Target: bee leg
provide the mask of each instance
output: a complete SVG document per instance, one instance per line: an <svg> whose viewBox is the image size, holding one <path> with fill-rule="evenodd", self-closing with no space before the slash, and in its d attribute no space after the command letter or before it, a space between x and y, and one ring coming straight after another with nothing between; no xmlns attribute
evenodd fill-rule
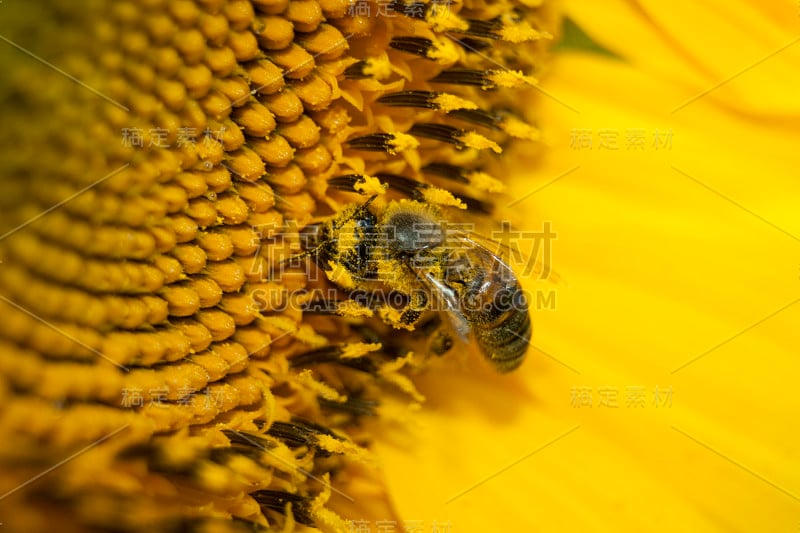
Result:
<svg viewBox="0 0 800 533"><path fill-rule="evenodd" d="M453 337L442 328L437 330L432 336L429 345L430 352L437 356L441 356L447 353L451 349L454 344Z"/></svg>
<svg viewBox="0 0 800 533"><path fill-rule="evenodd" d="M421 315L421 311L415 309L407 308L401 312L400 317L400 322L404 325L412 328L419 319Z"/></svg>
<svg viewBox="0 0 800 533"><path fill-rule="evenodd" d="M454 343L452 332L439 313L426 314L415 326L414 331L409 333L409 338L405 340L412 342L417 349L421 346L425 347L427 353L431 353L437 356L441 356L448 352L452 347ZM400 343L398 341L397 345L390 343L384 346L384 351L392 355L400 355L391 353L400 351L396 349Z"/></svg>
<svg viewBox="0 0 800 533"><path fill-rule="evenodd" d="M387 308L382 317L386 321L397 328L405 329L410 331L414 331L423 314L428 308L429 300L426 294L421 291L414 291L402 307L398 309Z"/></svg>
<svg viewBox="0 0 800 533"><path fill-rule="evenodd" d="M365 325L354 328L355 330L360 336L365 343L382 343L384 342L380 333L371 327Z"/></svg>

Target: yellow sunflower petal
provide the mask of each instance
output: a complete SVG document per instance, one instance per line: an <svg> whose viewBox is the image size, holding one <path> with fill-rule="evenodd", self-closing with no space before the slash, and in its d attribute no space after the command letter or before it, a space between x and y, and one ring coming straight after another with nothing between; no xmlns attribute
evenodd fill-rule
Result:
<svg viewBox="0 0 800 533"><path fill-rule="evenodd" d="M553 245L553 267L564 281L554 286L556 307L541 306L534 314L534 346L518 376L499 378L457 368L426 376L418 388L429 400L405 438L383 443L379 450L396 503L403 517L452 522L457 531L650 531L788 530L796 526L800 475L795 467L798 432L791 420L800 407L793 382L800 368L796 355L800 301L797 270L800 236L791 148L800 136L787 127L774 136L775 123L756 123L701 99L685 115L671 115L670 103L684 91L655 74L646 74L617 60L573 53L556 59L538 102L544 110L541 124L549 149L542 158L529 160L511 176L509 213L522 229L541 231L542 221L550 221L558 236ZM550 290L541 281L528 280L529 292ZM587 135L592 147L576 142Z"/></svg>
<svg viewBox="0 0 800 533"><path fill-rule="evenodd" d="M613 1L600 3L583 0L571 0L566 3L568 14L597 41L626 58L641 69L659 74L684 90L672 104L671 110L677 112L702 97L720 101L740 112L761 114L779 118L800 113L800 106L791 88L800 86L800 78L796 66L800 61L800 37L796 4L777 1L757 3L744 0L703 2Z"/></svg>

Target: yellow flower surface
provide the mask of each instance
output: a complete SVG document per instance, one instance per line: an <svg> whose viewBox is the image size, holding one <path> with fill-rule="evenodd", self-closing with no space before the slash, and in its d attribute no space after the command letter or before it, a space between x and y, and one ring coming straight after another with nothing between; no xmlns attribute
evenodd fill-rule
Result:
<svg viewBox="0 0 800 533"><path fill-rule="evenodd" d="M80 5L65 1L0 3L0 92L4 121L0 141L0 526L7 531L370 531L390 532L643 531L794 531L800 522L797 412L800 223L796 163L800 132L800 19L795 2L566 0L566 13L599 47L574 49L574 34L545 62L548 43L559 34L558 16L550 2L348 2L344 0L88 0ZM509 260L523 280L533 313L534 337L526 362L515 373L500 375L477 351L460 345L441 358L428 358L429 331L405 331L401 312L344 299L332 302L336 315L305 312L304 288L359 285L342 262L324 264L316 281L297 268L273 275L298 249L297 229L349 210L366 197L336 189L345 182L385 203L387 173L420 180L419 197L467 220L489 202L504 231L487 234L508 246ZM387 276L398 269L396 260L378 265Z"/></svg>
<svg viewBox="0 0 800 533"><path fill-rule="evenodd" d="M557 236L552 247L554 306L547 305L548 284L530 283L545 295L534 313L535 333L530 360L512 377L495 377L473 366L427 375L418 388L429 400L401 438L385 439L380 448L390 490L402 515L425 525L451 523L454 531L794 531L800 522L800 484L797 386L800 301L797 153L800 142L800 20L795 2L692 1L565 1L568 16L610 54L562 49L543 79L536 107L547 151L510 175L510 208L520 229L539 231L548 220Z"/></svg>

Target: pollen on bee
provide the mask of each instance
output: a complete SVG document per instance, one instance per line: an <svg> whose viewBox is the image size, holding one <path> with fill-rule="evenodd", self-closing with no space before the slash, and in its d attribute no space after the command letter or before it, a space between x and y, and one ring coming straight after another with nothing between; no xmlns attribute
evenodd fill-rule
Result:
<svg viewBox="0 0 800 533"><path fill-rule="evenodd" d="M343 317L356 318L368 318L373 316L374 314L373 310L353 300L347 300L336 305L336 313Z"/></svg>
<svg viewBox="0 0 800 533"><path fill-rule="evenodd" d="M328 265L331 269L325 271L330 280L340 286L346 289L352 289L356 287L356 285L349 271L343 265L329 261Z"/></svg>
<svg viewBox="0 0 800 533"><path fill-rule="evenodd" d="M402 319L401 312L390 307L383 307L378 310L378 314L382 321L398 329L405 329L410 331L414 331L414 326L409 324L403 324Z"/></svg>

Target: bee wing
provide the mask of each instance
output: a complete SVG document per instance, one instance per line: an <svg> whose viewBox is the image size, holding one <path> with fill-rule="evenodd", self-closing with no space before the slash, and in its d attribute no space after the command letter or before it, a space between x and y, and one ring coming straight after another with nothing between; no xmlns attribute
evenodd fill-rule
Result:
<svg viewBox="0 0 800 533"><path fill-rule="evenodd" d="M460 240L461 242L468 243L483 250L485 254L490 254L506 268L512 272L514 269L510 267L509 263L514 262L522 270L529 274L538 275L546 273L544 279L556 284L563 280L561 275L547 264L537 259L531 264L531 257L517 246L500 242L473 231L458 230L448 235L448 239ZM522 265L527 265L523 269Z"/></svg>
<svg viewBox="0 0 800 533"><path fill-rule="evenodd" d="M492 239L474 231L458 230L451 235L448 234L448 239L451 239L462 242L466 246L479 249L492 256L497 260L502 262L508 267L506 261L512 260L515 254L520 252L507 244Z"/></svg>
<svg viewBox="0 0 800 533"><path fill-rule="evenodd" d="M457 246L465 252L461 255L473 263L478 263L488 270L500 273L504 279L507 278L516 279L514 270L508 263L504 257L500 255L500 250L503 249L503 245L492 240L475 233L458 230L452 233L448 233L447 239L448 243L451 247Z"/></svg>
<svg viewBox="0 0 800 533"><path fill-rule="evenodd" d="M425 283L443 306L454 329L461 338L466 341L470 332L469 324L465 316L461 310L455 291L430 273L426 273L424 276Z"/></svg>

